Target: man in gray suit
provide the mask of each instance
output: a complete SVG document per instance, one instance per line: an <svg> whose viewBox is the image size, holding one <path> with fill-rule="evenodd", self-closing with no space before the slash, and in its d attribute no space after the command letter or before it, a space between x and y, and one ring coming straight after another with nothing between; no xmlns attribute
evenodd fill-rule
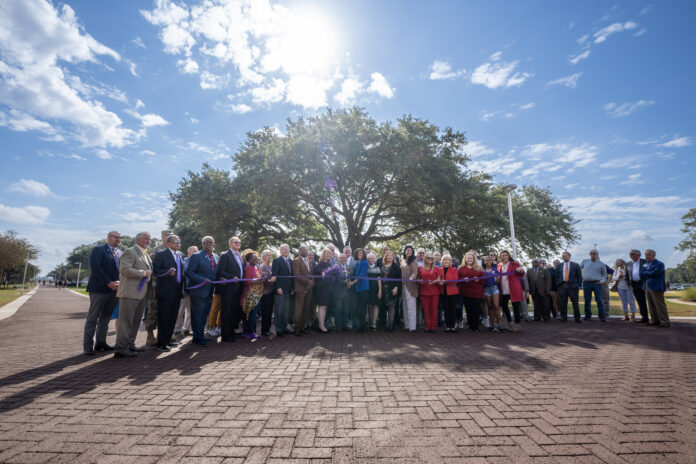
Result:
<svg viewBox="0 0 696 464"><path fill-rule="evenodd" d="M136 244L124 252L119 261L120 280L117 292L119 303L118 327L114 357L132 357L145 349L135 347L135 341L140 323L147 302L147 298L154 266L147 252L151 239L149 232L141 232L136 235Z"/></svg>

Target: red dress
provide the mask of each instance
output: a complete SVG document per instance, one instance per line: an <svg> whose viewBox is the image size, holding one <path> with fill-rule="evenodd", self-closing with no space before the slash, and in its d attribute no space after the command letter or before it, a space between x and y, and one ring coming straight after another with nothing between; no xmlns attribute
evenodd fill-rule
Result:
<svg viewBox="0 0 696 464"><path fill-rule="evenodd" d="M510 301L514 303L515 302L521 302L524 298L524 293L521 285L517 276L521 276L524 275L524 272L520 273L517 273L514 275L507 276L510 290ZM508 264L507 272L515 271L519 268L521 268L520 264L514 261L510 261ZM503 262L497 264L499 273L503 274ZM502 282L501 284L501 295L502 293ZM501 279L505 277L504 275Z"/></svg>

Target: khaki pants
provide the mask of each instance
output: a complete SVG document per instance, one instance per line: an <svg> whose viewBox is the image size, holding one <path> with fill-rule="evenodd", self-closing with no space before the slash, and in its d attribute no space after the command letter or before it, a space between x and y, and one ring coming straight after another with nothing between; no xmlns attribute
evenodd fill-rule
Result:
<svg viewBox="0 0 696 464"><path fill-rule="evenodd" d="M135 341L145 307L148 299L144 297L142 299L122 298L119 299L118 331L115 346L115 352L125 352L135 347Z"/></svg>
<svg viewBox="0 0 696 464"><path fill-rule="evenodd" d="M155 296L155 285L156 279L154 279L150 288L147 293L147 305L148 311L145 320L145 324L146 330L151 331L157 330L158 322L158 311L157 300Z"/></svg>
<svg viewBox="0 0 696 464"><path fill-rule="evenodd" d="M669 318L668 311L664 297L664 291L654 291L646 287L646 296L651 318L654 323L665 324L669 324Z"/></svg>
<svg viewBox="0 0 696 464"><path fill-rule="evenodd" d="M212 302L210 312L208 317L207 324L208 330L214 327L218 328L221 327L221 294L214 294Z"/></svg>
<svg viewBox="0 0 696 464"><path fill-rule="evenodd" d="M297 333L304 329L305 323L309 321L312 299L312 292L311 288L303 290L295 291L294 330Z"/></svg>

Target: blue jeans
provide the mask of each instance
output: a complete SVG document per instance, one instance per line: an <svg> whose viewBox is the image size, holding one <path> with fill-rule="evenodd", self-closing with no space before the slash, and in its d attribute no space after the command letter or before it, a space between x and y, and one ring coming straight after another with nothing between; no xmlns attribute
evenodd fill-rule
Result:
<svg viewBox="0 0 696 464"><path fill-rule="evenodd" d="M207 319L211 308L212 300L212 295L207 296L209 297L201 298L191 296L191 324L193 336L193 340L196 342L205 344L206 342L204 332Z"/></svg>
<svg viewBox="0 0 696 464"><path fill-rule="evenodd" d="M255 333L256 328L257 324L257 315L261 307L261 301L259 301L252 311L249 313L248 318L243 321L243 334L250 334Z"/></svg>
<svg viewBox="0 0 696 464"><path fill-rule="evenodd" d="M287 332L288 320L288 316L290 312L291 304L291 297L288 290L288 292L281 295L276 294L274 302L275 310L275 328L276 334Z"/></svg>
<svg viewBox="0 0 696 464"><path fill-rule="evenodd" d="M369 291L362 291L360 292L355 292L355 305L351 308L352 330L354 332L364 331L366 325L366 321L368 296Z"/></svg>
<svg viewBox="0 0 696 464"><path fill-rule="evenodd" d="M585 304L585 317L590 319L592 315L591 308L592 293L594 292L596 304L598 309L598 315L600 320L604 320L606 317L602 300L603 285L600 283L595 283L583 282L583 288Z"/></svg>

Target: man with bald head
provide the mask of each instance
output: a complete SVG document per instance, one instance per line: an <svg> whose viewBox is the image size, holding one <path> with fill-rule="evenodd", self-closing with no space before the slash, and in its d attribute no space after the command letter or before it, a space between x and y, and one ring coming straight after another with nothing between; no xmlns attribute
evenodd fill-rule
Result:
<svg viewBox="0 0 696 464"><path fill-rule="evenodd" d="M291 295L293 291L294 285L290 276L292 276L292 262L289 256L290 249L288 244L282 244L279 249L281 255L272 261L272 275L278 277L274 283L275 294L275 330L277 336L282 337L287 331L289 314L291 303Z"/></svg>
<svg viewBox="0 0 696 464"><path fill-rule="evenodd" d="M120 299L117 336L114 357L132 357L145 349L134 346L137 333L147 301L147 297L150 287L153 265L147 251L151 238L149 232L140 232L135 237L136 244L124 252L119 260L120 282L118 286L117 295Z"/></svg>
<svg viewBox="0 0 696 464"><path fill-rule="evenodd" d="M666 290L665 273L665 264L656 259L656 252L650 248L645 251L645 259L646 261L640 269L640 277L644 282L644 289L652 321L650 325L662 327L670 327L670 323L667 306L664 298L664 294Z"/></svg>
<svg viewBox="0 0 696 464"><path fill-rule="evenodd" d="M94 351L113 351L113 347L109 346L106 342L108 327L114 308L117 302L116 292L119 284L119 259L122 252L118 247L121 241L121 234L117 231L110 231L107 237L106 243L93 248L90 254L90 264L91 274L88 281L87 290L89 294L90 304L85 323L83 341L83 351L85 355L94 355ZM93 343L96 330L96 345Z"/></svg>
<svg viewBox="0 0 696 464"><path fill-rule="evenodd" d="M298 250L299 254L293 261L292 273L295 277L294 281L295 301L294 326L294 330L296 337L306 332L304 329L305 324L309 321L311 306L312 296L311 292L314 285L314 279L307 277L303 277L312 275L312 266L308 259L308 247L302 244Z"/></svg>
<svg viewBox="0 0 696 464"><path fill-rule="evenodd" d="M197 288L189 289L188 292L191 299L191 321L193 336L193 343L200 346L206 346L208 342L205 337L204 332L205 324L209 314L213 298L214 286L210 283L216 280L218 269L218 255L213 252L215 244L213 237L209 236L202 237L202 250L198 253L193 254L190 258L185 274L190 286L204 285Z"/></svg>

